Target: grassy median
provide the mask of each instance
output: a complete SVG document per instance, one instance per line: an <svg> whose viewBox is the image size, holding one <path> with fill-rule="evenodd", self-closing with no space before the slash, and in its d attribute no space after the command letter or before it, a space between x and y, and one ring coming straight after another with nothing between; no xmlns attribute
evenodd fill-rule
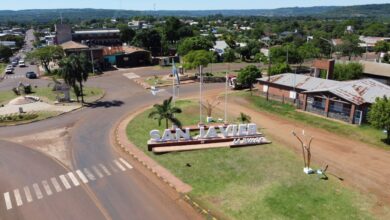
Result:
<svg viewBox="0 0 390 220"><path fill-rule="evenodd" d="M221 217L244 220L245 219L374 219L370 211L375 204L374 199L362 195L344 186L332 178L327 181L321 180L315 175L308 176L302 173L302 161L294 152L278 143L252 147L232 149L227 148L156 155L147 151L147 141L149 137L149 131L153 129L163 129L156 121L148 118L149 110L142 113L129 123L127 130L128 138L148 155L170 170L178 177L193 187L191 195L205 206ZM184 110L178 117L185 125L192 125L198 123L198 105L194 102L185 101L176 103ZM185 165L190 163L190 167Z"/></svg>

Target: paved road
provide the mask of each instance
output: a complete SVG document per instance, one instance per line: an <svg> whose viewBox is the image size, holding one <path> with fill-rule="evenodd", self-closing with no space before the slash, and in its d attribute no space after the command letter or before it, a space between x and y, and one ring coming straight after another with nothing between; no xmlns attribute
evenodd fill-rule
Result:
<svg viewBox="0 0 390 220"><path fill-rule="evenodd" d="M98 86L105 89L107 93L104 99L88 108L48 120L28 125L4 128L0 128L0 138L11 138L15 139L19 136L32 134L64 127L70 128L70 138L67 143L72 150L71 155L73 168L71 171L77 176L76 170L81 170L89 182L82 187L72 185L71 179L67 176L72 188L62 193L54 193L55 188L49 179L55 177L64 189L64 185L59 177L68 171L49 158L43 160L44 155L34 151L39 157L28 157L30 149L20 146L13 148L14 144L7 142L1 142L0 149L0 155L11 158L15 154L27 155L15 163L4 163L0 168L0 173L4 173L1 178L5 178L4 185L0 185L0 192L8 192L12 203L12 211L6 211L7 207L6 202L0 200L1 216L7 219L53 219L54 214L65 218L69 216L69 209L76 216L87 216L87 212L93 212L92 216L79 219L197 219L201 217L181 200L178 195L157 180L152 176L145 175L145 171L128 157L123 159L135 168L122 171L115 162L120 162L126 168L119 158L125 157L115 151L110 140L110 132L115 123L128 112L135 111L141 107L159 102L171 95L169 89L155 96L121 74L117 72L108 74L102 77L92 78L87 84L91 86ZM38 183L44 197L38 201L35 197L34 202L26 204L27 200L24 193L20 191L23 205L17 207L17 201L14 190L29 185L32 195L34 190L31 184ZM180 93L182 97L197 94L198 84L183 86ZM44 191L43 180L47 180L54 195L47 196ZM31 163L43 169L29 169L30 175L26 175L25 167L30 167ZM224 84L214 84L212 85L205 85L206 89L222 88ZM70 205L61 207L55 204L62 201L69 201ZM150 74L149 70L137 69L137 74ZM96 177L94 181L89 178L85 168ZM36 218L36 210L42 210L43 215ZM76 206L85 209L85 213L78 213ZM98 179L99 173L95 171L96 167L104 177ZM12 168L12 175L9 174ZM78 178L81 184L82 179ZM3 81L0 85L7 82ZM106 170L101 166L105 166Z"/></svg>

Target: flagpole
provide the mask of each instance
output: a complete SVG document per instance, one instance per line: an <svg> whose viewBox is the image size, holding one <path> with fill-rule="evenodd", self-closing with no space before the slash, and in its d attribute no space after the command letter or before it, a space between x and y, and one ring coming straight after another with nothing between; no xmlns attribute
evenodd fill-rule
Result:
<svg viewBox="0 0 390 220"><path fill-rule="evenodd" d="M200 89L199 100L200 116L200 121L199 123L200 125L203 124L202 121L202 85L203 81L202 70L203 72L202 68L203 68L201 64L199 67L200 82L199 91Z"/></svg>
<svg viewBox="0 0 390 220"><path fill-rule="evenodd" d="M224 118L225 116L224 120L224 123L227 124L227 95L228 79L228 73L226 70L225 79L226 77L225 81L226 79L225 86L225 102L224 111L225 111Z"/></svg>

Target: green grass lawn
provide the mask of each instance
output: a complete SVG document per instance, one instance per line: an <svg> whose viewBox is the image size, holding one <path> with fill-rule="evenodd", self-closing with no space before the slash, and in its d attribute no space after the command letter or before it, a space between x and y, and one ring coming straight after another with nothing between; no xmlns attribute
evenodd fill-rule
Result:
<svg viewBox="0 0 390 220"><path fill-rule="evenodd" d="M153 129L163 129L163 125L159 127L155 120L146 118L150 111L143 112L128 124L127 133L130 140L148 155L173 172L179 178L193 187L193 191L189 194L219 217L224 217L243 220L248 219L373 219L370 209L376 204L373 199L362 195L344 186L332 178L327 181L318 179L316 175L308 176L302 173L302 160L291 150L277 143L252 147L231 149L225 148L197 151L172 153L157 155L147 151L147 141L149 137L149 131ZM198 123L198 105L189 101L181 101L176 104L184 110L178 117L185 125L192 125ZM188 162L192 167L185 166Z"/></svg>
<svg viewBox="0 0 390 220"><path fill-rule="evenodd" d="M314 127L321 128L325 130L336 134L341 135L373 145L377 146L382 148L389 149L390 146L384 143L382 139L386 138L386 134L384 134L382 130L376 129L368 125L357 126L335 121L301 112L296 111L295 107L289 104L282 104L281 102L270 100L268 101L263 97L256 95L251 96L248 92L241 92L234 94L246 99L252 103L252 106L261 111L263 111L278 115L288 119L300 122Z"/></svg>
<svg viewBox="0 0 390 220"><path fill-rule="evenodd" d="M37 88L32 88L33 93L28 95L30 95L37 96L42 98L46 101L50 101L52 102L56 101L56 93L52 91L52 87L39 87ZM84 90L85 98L86 102L92 102L103 95L104 91L102 89L93 87L85 87ZM14 93L13 91L1 91L0 94L0 105L2 104L6 104L11 100L17 97ZM71 94L71 98L75 100L76 100L76 96L72 89Z"/></svg>
<svg viewBox="0 0 390 220"><path fill-rule="evenodd" d="M155 85L159 86L166 85L172 85L172 81L167 80L163 80L161 76L158 76L157 84L156 85L156 81L155 77L149 77L144 79L144 82L151 86L155 86Z"/></svg>

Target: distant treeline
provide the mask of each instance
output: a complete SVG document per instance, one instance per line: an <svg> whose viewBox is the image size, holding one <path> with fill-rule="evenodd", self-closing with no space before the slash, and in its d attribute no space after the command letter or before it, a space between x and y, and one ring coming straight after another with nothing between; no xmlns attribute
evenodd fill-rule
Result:
<svg viewBox="0 0 390 220"><path fill-rule="evenodd" d="M12 11L13 10L4 10L0 11L0 23L4 24L7 23L44 23L60 19L61 15L65 19L70 22L75 22L92 19L115 18L127 18L137 16L155 16L200 17L216 15L227 16L252 16L275 17L308 16L328 18L333 18L364 17L373 17L390 18L390 4L375 4L373 5L345 6L338 7L334 6L316 7L296 7L290 8L268 9L238 10L195 10L191 11L175 10L145 11L123 10L101 9L39 9Z"/></svg>

